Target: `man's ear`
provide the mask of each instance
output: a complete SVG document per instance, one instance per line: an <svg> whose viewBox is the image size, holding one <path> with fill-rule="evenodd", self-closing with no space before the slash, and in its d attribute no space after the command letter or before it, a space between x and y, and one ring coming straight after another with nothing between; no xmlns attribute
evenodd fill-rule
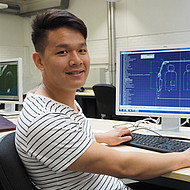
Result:
<svg viewBox="0 0 190 190"><path fill-rule="evenodd" d="M33 60L37 68L41 71L45 70L44 69L44 67L41 55L37 52L33 53Z"/></svg>

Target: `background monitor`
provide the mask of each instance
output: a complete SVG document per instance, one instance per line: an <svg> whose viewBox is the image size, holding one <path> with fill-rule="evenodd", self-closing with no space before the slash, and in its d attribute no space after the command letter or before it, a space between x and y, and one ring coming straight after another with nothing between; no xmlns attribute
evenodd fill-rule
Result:
<svg viewBox="0 0 190 190"><path fill-rule="evenodd" d="M162 118L162 130L169 131L179 131L181 118L190 118L190 46L188 47L177 47L173 48L169 47L151 48L147 48L131 49L121 48L117 50L116 91L116 114L119 115L147 116L160 117Z"/></svg>
<svg viewBox="0 0 190 190"><path fill-rule="evenodd" d="M0 60L0 103L2 103L5 105L3 110L0 110L0 114L3 115L7 115L18 114L18 113L15 109L15 105L18 104L22 104L23 100L23 94L22 75L22 58L16 58L14 59Z"/></svg>

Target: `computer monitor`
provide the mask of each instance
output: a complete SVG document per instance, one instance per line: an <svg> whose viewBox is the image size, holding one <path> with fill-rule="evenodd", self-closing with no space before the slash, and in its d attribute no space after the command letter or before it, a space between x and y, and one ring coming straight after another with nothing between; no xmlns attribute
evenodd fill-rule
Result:
<svg viewBox="0 0 190 190"><path fill-rule="evenodd" d="M3 103L5 108L0 110L0 115L9 115L18 114L19 112L15 110L15 105L18 104L22 104L23 100L23 93L22 74L22 58L16 58L14 59L0 60L0 103Z"/></svg>
<svg viewBox="0 0 190 190"><path fill-rule="evenodd" d="M161 117L162 119L162 131L179 131L181 118L190 118L190 47L172 47L162 46L164 47L140 48L135 48L131 49L127 48L119 48L117 51L116 80L116 115L122 115Z"/></svg>

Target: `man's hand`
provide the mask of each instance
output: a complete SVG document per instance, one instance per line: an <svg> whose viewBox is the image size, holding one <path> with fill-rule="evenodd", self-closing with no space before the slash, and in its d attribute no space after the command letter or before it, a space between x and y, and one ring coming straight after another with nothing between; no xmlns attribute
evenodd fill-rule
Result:
<svg viewBox="0 0 190 190"><path fill-rule="evenodd" d="M97 133L95 134L96 140L97 142L101 143L105 143L109 145L118 145L124 142L128 141L132 139L132 134L130 130L128 128L124 127L120 127L115 129L114 129L110 131L103 133Z"/></svg>

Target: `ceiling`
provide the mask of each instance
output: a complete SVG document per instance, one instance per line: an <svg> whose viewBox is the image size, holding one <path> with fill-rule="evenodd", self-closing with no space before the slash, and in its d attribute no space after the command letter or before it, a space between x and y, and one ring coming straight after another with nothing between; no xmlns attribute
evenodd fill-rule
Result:
<svg viewBox="0 0 190 190"><path fill-rule="evenodd" d="M0 13L15 14L15 15L26 16L31 16L42 10L48 9L51 8L56 8L67 9L69 5L69 0L0 0L0 3L3 3L8 4L8 8L6 9L0 9Z"/></svg>

